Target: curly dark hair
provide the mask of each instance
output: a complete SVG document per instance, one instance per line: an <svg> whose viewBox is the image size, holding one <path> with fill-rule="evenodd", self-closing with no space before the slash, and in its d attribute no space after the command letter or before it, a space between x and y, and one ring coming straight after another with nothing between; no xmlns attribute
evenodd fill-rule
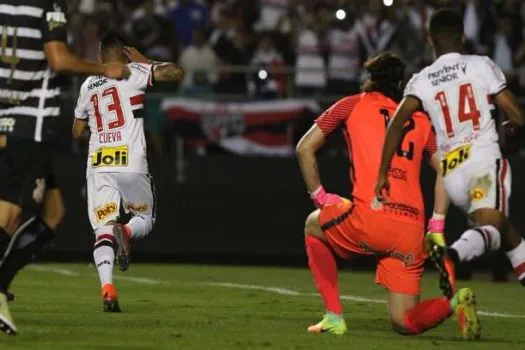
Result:
<svg viewBox="0 0 525 350"><path fill-rule="evenodd" d="M399 103L402 98L404 77L405 69L405 65L399 57L389 52L385 52L371 58L364 63L364 67L369 74L369 78L364 83L360 89L364 92L372 92L377 91Z"/></svg>

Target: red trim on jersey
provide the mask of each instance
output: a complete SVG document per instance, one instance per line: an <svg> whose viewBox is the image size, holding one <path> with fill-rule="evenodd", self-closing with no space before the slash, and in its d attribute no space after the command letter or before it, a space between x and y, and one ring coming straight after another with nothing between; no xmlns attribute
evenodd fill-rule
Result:
<svg viewBox="0 0 525 350"><path fill-rule="evenodd" d="M500 207L502 212L506 215L507 215L506 210L506 196L505 185L504 183L507 172L508 162L506 159L504 159L502 169L500 173L499 185L500 187L500 195L501 193L500 199L501 203Z"/></svg>
<svg viewBox="0 0 525 350"><path fill-rule="evenodd" d="M437 151L437 144L435 135L433 130L430 128L429 134L425 145L424 150L428 155L431 158Z"/></svg>
<svg viewBox="0 0 525 350"><path fill-rule="evenodd" d="M354 95L345 97L337 101L315 120L315 122L321 130L326 137L333 132L340 124L350 117L353 111L356 106L361 100L363 94Z"/></svg>
<svg viewBox="0 0 525 350"><path fill-rule="evenodd" d="M144 103L145 95L143 94L139 94L141 95L138 95L130 97L130 102L132 106L137 105L143 104Z"/></svg>
<svg viewBox="0 0 525 350"><path fill-rule="evenodd" d="M96 243L97 243L103 240L108 240L112 242L114 242L114 236L111 234L100 234L102 235L98 235L96 239Z"/></svg>

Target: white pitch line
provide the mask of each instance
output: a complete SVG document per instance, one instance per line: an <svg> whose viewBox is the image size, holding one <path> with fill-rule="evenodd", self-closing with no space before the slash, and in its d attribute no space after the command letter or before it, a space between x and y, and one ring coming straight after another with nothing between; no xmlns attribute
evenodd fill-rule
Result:
<svg viewBox="0 0 525 350"><path fill-rule="evenodd" d="M125 276L119 275L114 275L113 278L117 280L121 280L126 281L133 282L141 284L147 284L151 285L160 284L164 284L168 282L148 278L142 277Z"/></svg>
<svg viewBox="0 0 525 350"><path fill-rule="evenodd" d="M278 287L224 282L212 282L205 285L238 289L244 289L257 290L274 293L282 295L295 296L319 296L315 293L303 293L291 289ZM63 268L58 268L40 265L31 265L27 268L38 271L51 272L65 276L74 277L80 276L81 274L72 270ZM142 277L115 275L114 279L132 282L142 284L147 284L152 285L169 283L170 282ZM380 304L385 304L387 300L367 298L351 295L342 295L339 297L343 300L347 300L357 302L362 302ZM525 318L525 315L513 314L499 312L483 311L478 311L479 315L500 318Z"/></svg>
<svg viewBox="0 0 525 350"><path fill-rule="evenodd" d="M222 282L212 282L205 285L238 289L244 289L265 291L282 295L299 296L314 296L318 298L319 294L313 293L303 293L291 289L276 287L256 285ZM339 297L343 300L348 300L358 302L362 302L380 304L386 304L388 301L381 299L375 299L367 298L351 295L342 295ZM525 315L513 314L498 312L482 311L478 311L479 315L492 317L505 318L517 318L524 319Z"/></svg>
<svg viewBox="0 0 525 350"><path fill-rule="evenodd" d="M62 275L67 276L73 277L74 276L79 276L80 274L76 272L69 269L60 268L56 268L47 266L37 265L31 265L27 268L34 270L40 271L51 272Z"/></svg>

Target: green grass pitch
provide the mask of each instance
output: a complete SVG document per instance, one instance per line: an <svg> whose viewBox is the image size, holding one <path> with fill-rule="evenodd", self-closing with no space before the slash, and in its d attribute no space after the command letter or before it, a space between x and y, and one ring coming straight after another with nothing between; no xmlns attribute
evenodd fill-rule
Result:
<svg viewBox="0 0 525 350"><path fill-rule="evenodd" d="M341 293L348 296L344 303L349 332L346 336L314 335L305 332L307 326L319 320L322 314L322 305L306 269L174 265L132 265L130 271L116 274L116 282L123 314L108 314L101 311L98 280L94 267L87 264L41 264L27 268L19 276L12 288L18 299L9 305L20 333L16 338L0 334L0 349L129 349L284 349L297 350L320 349L498 349L525 349L525 304L523 300L523 288L516 281L498 285L487 281L475 281L459 284L472 286L477 293L480 310L488 313L482 316L483 339L474 343L459 340L456 324L452 319L422 336L406 337L397 335L390 330L387 318L384 291L373 283L372 273L344 271L340 274ZM434 275L428 274L424 280L424 297L438 296L437 283ZM365 298L355 300L352 296Z"/></svg>

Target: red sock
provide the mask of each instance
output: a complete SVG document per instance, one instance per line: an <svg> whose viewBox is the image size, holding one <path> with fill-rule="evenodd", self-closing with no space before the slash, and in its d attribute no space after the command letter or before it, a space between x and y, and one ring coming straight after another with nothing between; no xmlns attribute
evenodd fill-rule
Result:
<svg viewBox="0 0 525 350"><path fill-rule="evenodd" d="M338 314L342 314L342 306L340 302L337 281L337 267L335 259L329 247L317 237L307 235L305 240L309 266L318 291L321 295L324 301L325 306L325 310Z"/></svg>
<svg viewBox="0 0 525 350"><path fill-rule="evenodd" d="M436 298L423 301L419 303L405 313L404 320L404 327L415 334L419 334L425 331L435 327L448 318L449 318L452 312L449 300L446 298Z"/></svg>

